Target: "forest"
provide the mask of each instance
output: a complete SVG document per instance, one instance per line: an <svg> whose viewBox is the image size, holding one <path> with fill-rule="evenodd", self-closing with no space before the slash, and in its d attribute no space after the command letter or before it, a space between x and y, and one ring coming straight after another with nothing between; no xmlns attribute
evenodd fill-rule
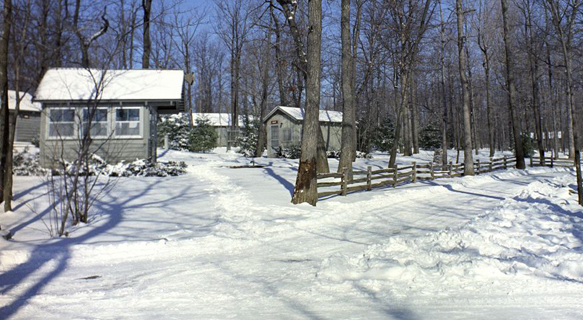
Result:
<svg viewBox="0 0 583 320"><path fill-rule="evenodd" d="M350 168L356 151L369 152L382 149L390 154L389 168L394 166L397 152L410 156L423 148L442 149L443 166L447 164L447 152L464 153L465 175L473 175L472 153L487 147L493 156L495 150L514 150L518 160L517 168L525 168L524 157L537 153L539 157L565 155L578 163L579 199L582 203L580 160L583 89L583 5L581 0L404 0L216 0L212 1L108 0L4 0L0 46L1 136L2 186L10 186L11 138L14 125L8 118L8 90L33 93L48 68L139 69L179 69L193 75L194 82L186 86L185 101L188 112L229 112L235 120L242 113L261 119L277 105L305 108L301 159L293 202L316 203L315 182L316 172L328 172L327 160L323 154L317 113L319 109L343 111L342 146L339 168ZM265 127L259 127L259 150L264 149Z"/></svg>

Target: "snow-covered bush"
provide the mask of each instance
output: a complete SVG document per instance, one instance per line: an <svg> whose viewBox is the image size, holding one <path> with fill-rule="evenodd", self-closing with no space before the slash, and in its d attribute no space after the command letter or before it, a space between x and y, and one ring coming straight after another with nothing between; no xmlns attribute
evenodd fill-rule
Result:
<svg viewBox="0 0 583 320"><path fill-rule="evenodd" d="M299 159L301 155L301 145L297 144L295 144L285 148L280 147L277 153L277 157L280 158L295 159Z"/></svg>
<svg viewBox="0 0 583 320"><path fill-rule="evenodd" d="M249 116L245 116L243 122L244 120L244 125L241 131L241 135L239 136L237 141L240 148L239 152L248 157L255 157L258 141L258 134L260 126L260 123L258 119L250 120Z"/></svg>
<svg viewBox="0 0 583 320"><path fill-rule="evenodd" d="M167 134L169 138L169 146L165 146L172 150L185 151L189 150L190 121L187 114L180 113L161 117L158 123L158 144L163 146L165 137Z"/></svg>
<svg viewBox="0 0 583 320"><path fill-rule="evenodd" d="M30 153L27 146L22 152L15 151L13 155L13 174L19 176L41 176L46 175L49 171L41 167L38 153Z"/></svg>
<svg viewBox="0 0 583 320"><path fill-rule="evenodd" d="M165 162L152 162L145 160L138 160L127 163L124 160L117 164L109 164L99 156L93 155L88 166L82 165L77 167L70 162L64 162L59 167L64 169L68 176L77 173L83 175L87 172L89 176L101 176L122 177L141 176L146 177L155 176L159 177L174 176L185 174L187 166L185 162L177 162L173 161ZM29 152L27 147L21 152L15 152L13 159L14 162L13 173L18 176L44 176L50 173L54 175L63 175L63 169L48 170L41 167L38 153L34 154Z"/></svg>
<svg viewBox="0 0 583 320"><path fill-rule="evenodd" d="M364 152L358 151L356 151L356 158L373 159L372 154ZM331 150L333 151L327 151L327 158L332 158L339 159L340 157L341 152L336 150Z"/></svg>
<svg viewBox="0 0 583 320"><path fill-rule="evenodd" d="M188 115L183 113L166 116L162 116L158 124L158 144L163 146L166 135L169 139L169 149L181 151L206 152L216 148L218 136L215 129L211 125L209 120L205 119L196 119L196 125L191 128Z"/></svg>
<svg viewBox="0 0 583 320"><path fill-rule="evenodd" d="M212 127L209 120L205 119L196 119L196 126L192 128L189 134L188 139L188 150L195 152L208 152L217 147L217 143L218 135L214 127Z"/></svg>

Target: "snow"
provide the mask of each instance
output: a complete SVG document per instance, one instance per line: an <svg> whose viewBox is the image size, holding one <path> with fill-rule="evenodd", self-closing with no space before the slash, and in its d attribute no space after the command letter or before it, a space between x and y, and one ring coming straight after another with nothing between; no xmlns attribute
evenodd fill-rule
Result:
<svg viewBox="0 0 583 320"><path fill-rule="evenodd" d="M41 107L40 103L32 102L32 96L28 93L22 92L18 92L21 100L20 103L20 111L26 111L39 112L41 111ZM12 90L8 90L8 97L9 101L8 105L10 110L15 110L16 108L17 101L16 91Z"/></svg>
<svg viewBox="0 0 583 320"><path fill-rule="evenodd" d="M14 319L230 319L581 319L583 315L583 211L570 191L574 186L574 171L566 168L535 168L500 171L472 177L442 179L352 194L320 201L317 207L290 204L298 160L254 158L263 168L228 168L249 164L251 160L223 149L207 154L160 150L162 161L186 161L188 174L176 177L142 177L120 178L113 189L96 201L94 214L89 224L71 228L69 238L49 238L44 224L51 213L45 197L46 187L38 177L15 177L15 211L0 214L2 225L14 233L14 240L0 242L0 317ZM388 156L376 153L373 159L356 159L355 168L386 167ZM413 157L399 157L399 164L428 162L433 153L425 151ZM337 168L338 160L329 159L332 171ZM486 150L479 157L486 160Z"/></svg>
<svg viewBox="0 0 583 320"><path fill-rule="evenodd" d="M231 126L232 118L231 114L227 113L193 113L193 118L195 122L199 119L209 120L211 126L222 127L226 127ZM240 127L244 127L244 115L239 115L239 119L238 126ZM251 115L249 119L254 119Z"/></svg>
<svg viewBox="0 0 583 320"><path fill-rule="evenodd" d="M303 121L304 117L304 110L301 108L290 107L282 106L278 106L271 111L264 119L264 121L272 116L276 112L279 110L298 121ZM319 122L325 122L342 123L342 112L337 111L319 110Z"/></svg>
<svg viewBox="0 0 583 320"><path fill-rule="evenodd" d="M40 102L51 101L73 101L102 100L171 101L182 100L182 91L185 73L181 70L107 70L89 69L59 68L48 70L42 79L36 92L35 100Z"/></svg>

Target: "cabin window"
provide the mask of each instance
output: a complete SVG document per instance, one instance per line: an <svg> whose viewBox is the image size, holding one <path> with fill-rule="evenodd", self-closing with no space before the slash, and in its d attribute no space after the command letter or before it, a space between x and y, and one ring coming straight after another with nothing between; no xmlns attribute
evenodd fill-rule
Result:
<svg viewBox="0 0 583 320"><path fill-rule="evenodd" d="M49 108L48 127L48 133L49 137L54 138L62 138L73 137L75 133L75 108Z"/></svg>
<svg viewBox="0 0 583 320"><path fill-rule="evenodd" d="M283 141L288 142L292 141L292 129L290 128L283 128Z"/></svg>
<svg viewBox="0 0 583 320"><path fill-rule="evenodd" d="M84 108L82 120L83 118L82 134L86 135L89 129L90 136L94 138L97 137L108 137L108 108Z"/></svg>
<svg viewBox="0 0 583 320"><path fill-rule="evenodd" d="M280 145L279 138L279 125L273 125L270 127L271 133L271 147L274 149L278 149Z"/></svg>
<svg viewBox="0 0 583 320"><path fill-rule="evenodd" d="M130 108L116 108L116 118L115 135L119 137L137 137L141 136L140 127L140 107L132 107Z"/></svg>

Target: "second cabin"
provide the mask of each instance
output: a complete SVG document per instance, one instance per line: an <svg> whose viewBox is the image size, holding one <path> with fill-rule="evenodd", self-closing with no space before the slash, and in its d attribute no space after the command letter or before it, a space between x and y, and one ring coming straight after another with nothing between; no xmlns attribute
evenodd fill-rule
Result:
<svg viewBox="0 0 583 320"><path fill-rule="evenodd" d="M304 114L304 110L300 108L278 106L271 111L263 120L267 131L267 151L269 157L276 157L279 151L294 146L299 146L301 143ZM342 127L342 112L334 111L320 110L319 119L327 151L337 150L340 150L341 145Z"/></svg>

